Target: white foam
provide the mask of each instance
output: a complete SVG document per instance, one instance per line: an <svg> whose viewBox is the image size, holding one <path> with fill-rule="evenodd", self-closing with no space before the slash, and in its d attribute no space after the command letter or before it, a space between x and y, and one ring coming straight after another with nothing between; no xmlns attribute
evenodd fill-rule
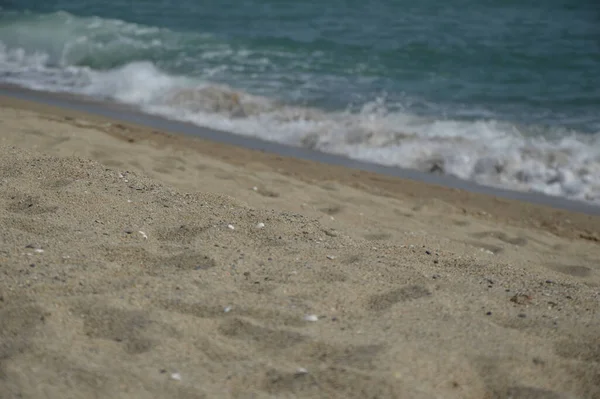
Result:
<svg viewBox="0 0 600 399"><path fill-rule="evenodd" d="M426 118L387 108L385 99L375 99L355 111L326 112L318 109L286 105L274 100L198 79L168 75L150 61L131 62L119 67L102 71L74 64L99 52L108 56L131 49L142 50L152 46L163 46L173 38L161 34L160 30L117 21L110 21L93 18L75 20L67 14L55 14L33 25L38 30L69 23L75 27L53 29L54 38L28 32L26 24L9 34L0 30L0 80L40 90L73 92L139 106L148 112L213 128L298 146L302 146L382 164L449 174L484 184L519 190L539 192L600 203L600 134L588 135L562 130L553 131L536 126L520 126L493 120L465 121ZM217 44L211 52L207 50L202 57L207 60L231 56L230 49ZM145 34L153 40L138 39ZM240 52L236 57L249 57ZM258 58L257 65L266 62Z"/></svg>

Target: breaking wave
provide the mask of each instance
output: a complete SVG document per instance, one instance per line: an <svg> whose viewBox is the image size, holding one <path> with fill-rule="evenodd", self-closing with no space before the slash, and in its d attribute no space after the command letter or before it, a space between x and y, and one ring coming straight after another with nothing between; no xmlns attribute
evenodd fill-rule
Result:
<svg viewBox="0 0 600 399"><path fill-rule="evenodd" d="M586 134L564 128L514 123L495 119L493 114L462 118L415 114L400 102L388 100L384 95L370 97L369 101L347 102L345 108L330 109L314 106L305 97L298 100L282 95L281 77L274 72L273 80L264 84L263 90L244 81L240 76L251 76L254 68L268 68L268 60L240 50L233 51L226 43L206 35L186 34L114 20L76 17L66 13L40 15L7 13L0 20L0 81L38 90L75 93L137 106L146 112L211 128L341 155L370 162L450 175L488 185L523 191L531 191L600 203L600 134ZM229 70L238 67L238 80L227 82L219 78L219 71ZM190 47L198 53L192 57Z"/></svg>

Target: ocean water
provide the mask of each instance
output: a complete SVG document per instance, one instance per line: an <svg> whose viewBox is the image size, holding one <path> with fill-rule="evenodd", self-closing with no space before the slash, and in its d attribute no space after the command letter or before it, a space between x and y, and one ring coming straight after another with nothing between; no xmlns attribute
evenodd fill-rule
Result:
<svg viewBox="0 0 600 399"><path fill-rule="evenodd" d="M394 0L315 0L298 1L282 0L208 1L186 0L0 0L0 81L39 90L76 93L137 106L144 111L213 128L384 164L452 175L484 184L517 190L532 191L600 203L600 2L593 0L548 0L544 2L504 0L456 0L451 2Z"/></svg>

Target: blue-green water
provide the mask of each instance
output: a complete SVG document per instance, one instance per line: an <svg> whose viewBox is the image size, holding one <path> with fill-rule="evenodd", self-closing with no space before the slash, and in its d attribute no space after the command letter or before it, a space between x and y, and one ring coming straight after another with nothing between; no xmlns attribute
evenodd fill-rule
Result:
<svg viewBox="0 0 600 399"><path fill-rule="evenodd" d="M532 2L457 0L452 2L391 0L358 1L352 0L291 1L259 0L235 1L161 0L0 0L0 80L42 90L75 92L140 106L147 111L216 128L388 164L446 173L488 184L600 202L600 3L590 0Z"/></svg>

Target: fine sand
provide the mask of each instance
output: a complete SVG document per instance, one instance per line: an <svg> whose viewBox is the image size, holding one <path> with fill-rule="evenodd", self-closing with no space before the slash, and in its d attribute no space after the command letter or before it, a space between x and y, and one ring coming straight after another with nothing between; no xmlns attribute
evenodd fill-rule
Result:
<svg viewBox="0 0 600 399"><path fill-rule="evenodd" d="M231 147L14 99L0 98L0 398L455 398L600 398L600 217L574 213Z"/></svg>

